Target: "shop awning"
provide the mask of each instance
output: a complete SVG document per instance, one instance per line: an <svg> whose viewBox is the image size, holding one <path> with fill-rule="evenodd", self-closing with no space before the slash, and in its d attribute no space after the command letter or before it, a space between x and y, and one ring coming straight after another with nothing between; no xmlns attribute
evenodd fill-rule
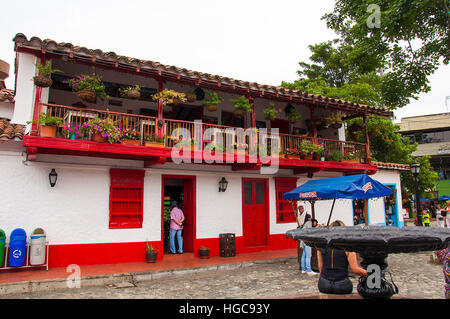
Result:
<svg viewBox="0 0 450 319"><path fill-rule="evenodd" d="M289 192L283 194L283 200L302 200L325 199L334 199L338 198L347 199L363 199L388 196L392 195L392 190L365 174L360 174L356 175L311 180Z"/></svg>

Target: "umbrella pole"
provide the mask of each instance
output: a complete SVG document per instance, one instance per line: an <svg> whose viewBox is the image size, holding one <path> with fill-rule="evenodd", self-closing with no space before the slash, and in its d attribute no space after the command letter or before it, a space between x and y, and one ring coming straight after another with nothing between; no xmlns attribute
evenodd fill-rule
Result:
<svg viewBox="0 0 450 319"><path fill-rule="evenodd" d="M309 201L311 206L312 219L315 219L315 201L314 199Z"/></svg>
<svg viewBox="0 0 450 319"><path fill-rule="evenodd" d="M364 204L363 211L365 222L366 227L368 224L368 200L366 199L364 199Z"/></svg>
<svg viewBox="0 0 450 319"><path fill-rule="evenodd" d="M331 218L331 217L335 203L336 199L333 199L333 201L329 217L327 222L327 226L328 228Z"/></svg>

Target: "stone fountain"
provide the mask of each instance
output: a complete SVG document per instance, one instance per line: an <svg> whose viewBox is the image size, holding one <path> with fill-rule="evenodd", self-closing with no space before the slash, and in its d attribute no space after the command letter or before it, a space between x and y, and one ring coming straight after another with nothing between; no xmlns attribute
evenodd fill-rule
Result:
<svg viewBox="0 0 450 319"><path fill-rule="evenodd" d="M389 253L408 253L424 251L435 251L447 248L450 243L450 228L442 228L408 227L399 228L388 226L343 226L341 227L331 227L300 229L296 229L286 232L286 237L296 240L303 240L307 246L324 249L330 248L359 253L362 259L361 265L365 270L370 264L375 264L379 266L382 271L388 267L386 259Z"/></svg>

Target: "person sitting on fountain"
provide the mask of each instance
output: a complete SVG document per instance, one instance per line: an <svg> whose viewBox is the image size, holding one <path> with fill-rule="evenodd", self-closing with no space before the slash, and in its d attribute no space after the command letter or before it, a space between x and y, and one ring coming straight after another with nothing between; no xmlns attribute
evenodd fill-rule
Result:
<svg viewBox="0 0 450 319"><path fill-rule="evenodd" d="M321 293L334 294L351 294L354 286L348 277L348 265L354 273L362 276L367 275L367 271L359 266L357 260L356 253L352 252L346 252L342 250L332 249L318 249L317 254L319 271L320 275L318 283L318 288ZM331 224L332 227L345 226L344 222L337 220Z"/></svg>

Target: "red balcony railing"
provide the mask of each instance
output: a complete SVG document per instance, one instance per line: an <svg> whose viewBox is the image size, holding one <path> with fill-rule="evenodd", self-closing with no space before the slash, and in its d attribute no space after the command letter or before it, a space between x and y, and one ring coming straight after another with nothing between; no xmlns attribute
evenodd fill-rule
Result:
<svg viewBox="0 0 450 319"><path fill-rule="evenodd" d="M147 135L156 135L161 132L164 137L164 146L169 147L174 146L176 142L182 138L195 138L202 141L203 147L208 143L212 142L218 145L226 145L230 143L245 143L249 145L257 145L258 139L264 138L264 141L259 140L262 144L266 145L267 154L271 155L271 148L274 142L279 146L280 154L284 154L288 149L301 149L301 145L306 142L324 145L325 149L332 153L340 153L348 159L352 158L363 162L366 157L366 144L360 143L320 138L316 140L313 137L273 133L268 130L264 135L262 130L256 134L252 135L247 133L240 137L235 134L236 127L198 122L193 122L171 119L162 119L158 129L158 119L154 117L84 108L71 107L60 105L41 103L41 112L45 112L51 116L57 117L62 119L64 124L80 125L94 118L111 118L121 129L134 129L141 133L141 144L144 145L144 137ZM63 131L63 127L58 127L57 131L59 136L64 136Z"/></svg>

